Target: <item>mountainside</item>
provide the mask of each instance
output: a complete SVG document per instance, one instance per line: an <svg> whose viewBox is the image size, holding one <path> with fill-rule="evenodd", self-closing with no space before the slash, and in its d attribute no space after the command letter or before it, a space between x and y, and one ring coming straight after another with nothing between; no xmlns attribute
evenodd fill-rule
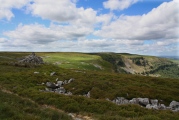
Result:
<svg viewBox="0 0 179 120"><path fill-rule="evenodd" d="M103 53L88 54L80 53L35 53L43 59L44 64L36 64L30 60L30 65L26 61L25 63L17 62L27 58L31 53L0 53L0 110L1 112L0 119L46 119L46 120L50 119L54 120L61 119L63 120L68 119L80 119L84 120L88 119L111 120L129 120L127 119L136 120L147 120L145 119L156 120L171 119L175 120L179 119L179 115L178 112L172 112L179 110L177 106L179 99L179 79L153 77L141 75L125 74L130 71L127 69L132 69L138 72L145 70L151 70L150 65L154 67L152 70L159 69L157 72L161 71L160 65L169 65L170 69L172 64L176 64L169 60L155 57L134 55L127 54ZM154 109L149 107L154 103L151 101L157 101ZM132 100L138 100L138 103L130 104L128 103ZM176 102L176 106L172 104ZM146 109L147 105L150 109Z"/></svg>
<svg viewBox="0 0 179 120"><path fill-rule="evenodd" d="M116 72L121 73L126 73L142 75L148 76L161 77L179 78L179 64L175 61L169 59L156 57L154 56L145 56L139 55L125 54L107 53L101 53L97 54L99 55L105 60L109 62L113 65L113 68Z"/></svg>

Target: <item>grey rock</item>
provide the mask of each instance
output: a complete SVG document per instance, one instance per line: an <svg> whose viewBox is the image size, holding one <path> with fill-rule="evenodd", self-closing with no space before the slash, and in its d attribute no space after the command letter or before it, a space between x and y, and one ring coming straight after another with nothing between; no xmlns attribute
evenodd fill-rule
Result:
<svg viewBox="0 0 179 120"><path fill-rule="evenodd" d="M56 72L52 72L51 74L50 72L50 76L52 76L56 74Z"/></svg>
<svg viewBox="0 0 179 120"><path fill-rule="evenodd" d="M159 104L158 108L161 110L165 110L166 108L167 107L163 104Z"/></svg>
<svg viewBox="0 0 179 120"><path fill-rule="evenodd" d="M152 105L158 105L158 100L156 99L151 99L150 101Z"/></svg>
<svg viewBox="0 0 179 120"><path fill-rule="evenodd" d="M128 104L129 102L129 100L128 100L123 97L117 97L117 98L113 100L113 102L119 105L122 104Z"/></svg>
<svg viewBox="0 0 179 120"><path fill-rule="evenodd" d="M72 93L70 91L65 94L66 95L72 95Z"/></svg>
<svg viewBox="0 0 179 120"><path fill-rule="evenodd" d="M63 82L64 85L68 83L68 81L66 80L64 81Z"/></svg>
<svg viewBox="0 0 179 120"><path fill-rule="evenodd" d="M152 109L152 105L151 104L147 104L149 105L146 105L147 110L148 109Z"/></svg>
<svg viewBox="0 0 179 120"><path fill-rule="evenodd" d="M147 107L145 106L149 104L149 99L147 98L138 98L139 102L139 105Z"/></svg>
<svg viewBox="0 0 179 120"><path fill-rule="evenodd" d="M89 91L86 96L89 98L90 98L90 91Z"/></svg>
<svg viewBox="0 0 179 120"><path fill-rule="evenodd" d="M65 91L64 87L61 87L55 90L57 91L54 91L60 94L65 94L66 90Z"/></svg>
<svg viewBox="0 0 179 120"><path fill-rule="evenodd" d="M56 85L55 84L51 82L47 82L46 85L49 89L50 88L55 89L56 87Z"/></svg>
<svg viewBox="0 0 179 120"><path fill-rule="evenodd" d="M138 98L134 98L131 100L129 100L129 103L132 104L139 104L139 102Z"/></svg>
<svg viewBox="0 0 179 120"><path fill-rule="evenodd" d="M53 90L52 88L45 88L45 91L50 92L54 91Z"/></svg>
<svg viewBox="0 0 179 120"><path fill-rule="evenodd" d="M179 102L175 101L172 101L169 106L170 107L171 107L173 111L179 111Z"/></svg>
<svg viewBox="0 0 179 120"><path fill-rule="evenodd" d="M147 107L146 108L150 109L154 109L158 110L159 109L157 105L153 105L149 104L145 106Z"/></svg>
<svg viewBox="0 0 179 120"><path fill-rule="evenodd" d="M60 88L63 84L63 81L57 81L58 88L59 86Z"/></svg>
<svg viewBox="0 0 179 120"><path fill-rule="evenodd" d="M75 79L71 78L72 79L68 80L68 83L70 83Z"/></svg>
<svg viewBox="0 0 179 120"><path fill-rule="evenodd" d="M39 74L39 72L34 72L34 74Z"/></svg>

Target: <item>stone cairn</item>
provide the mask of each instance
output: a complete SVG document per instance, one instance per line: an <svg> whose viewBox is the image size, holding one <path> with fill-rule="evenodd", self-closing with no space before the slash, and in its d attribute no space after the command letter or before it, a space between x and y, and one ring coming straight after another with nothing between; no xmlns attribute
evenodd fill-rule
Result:
<svg viewBox="0 0 179 120"><path fill-rule="evenodd" d="M36 55L33 51L33 53L31 55L27 56L24 58L18 61L19 64L33 64L37 65L42 64L44 63L42 58L37 56Z"/></svg>

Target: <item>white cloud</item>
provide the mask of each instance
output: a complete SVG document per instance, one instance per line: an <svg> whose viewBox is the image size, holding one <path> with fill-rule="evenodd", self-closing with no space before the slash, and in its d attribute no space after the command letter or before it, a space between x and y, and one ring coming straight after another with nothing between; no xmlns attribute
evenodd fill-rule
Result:
<svg viewBox="0 0 179 120"><path fill-rule="evenodd" d="M15 30L3 32L4 38L0 37L0 50L39 51L62 51L97 52L125 52L143 54L150 54L157 55L155 54L175 53L178 49L177 47L179 34L176 32L179 31L178 21L179 23L178 12L178 1L176 0L171 2L165 3L154 9L150 12L146 14L139 16L133 16L121 15L120 17L116 17L114 13L108 13L97 15L97 12L91 8L84 9L83 7L77 8L76 5L77 0L35 0L30 4L28 5L28 9L31 14L52 21L50 27L40 24L36 24L24 25L20 24ZM19 0L19 4L18 2L16 6L14 1L7 0L7 6L0 5L0 19L3 18L10 20L13 16L11 9L15 8L19 9L27 3L27 0ZM125 9L136 2L138 1L126 1L121 2L120 0L120 5L117 4L106 7L112 10L120 10ZM146 44L143 40L151 40L154 42L151 44ZM96 39L89 35L94 33L98 39ZM106 4L112 1L114 0L108 0ZM9 11L6 14L5 10ZM123 4L122 8L119 6ZM86 39L89 37L92 39ZM100 29L98 31L95 29ZM54 25L54 21L56 21ZM119 2L118 0L115 1Z"/></svg>
<svg viewBox="0 0 179 120"><path fill-rule="evenodd" d="M13 16L14 18L14 15L11 10L14 8L19 9L26 5L29 1L30 3L30 0L0 0L0 19L6 18L4 19L10 20Z"/></svg>
<svg viewBox="0 0 179 120"><path fill-rule="evenodd" d="M90 8L84 9L83 7L77 8L75 2L71 0L34 0L34 2L28 6L30 7L28 8L31 13L36 16L42 17L43 19L47 19L58 22L67 22L78 25L91 25L95 23L96 16L97 12Z"/></svg>
<svg viewBox="0 0 179 120"><path fill-rule="evenodd" d="M170 40L166 39L168 40L162 40L156 41L156 45L160 46L164 46L175 45L179 44L179 39L168 39Z"/></svg>
<svg viewBox="0 0 179 120"><path fill-rule="evenodd" d="M76 26L61 26L53 25L53 24L48 28L43 25L37 24L26 25L22 25L20 24L14 31L10 31L4 32L4 35L10 39L14 41L12 41L15 45L19 45L23 43L27 44L47 44L51 42L54 42L60 40L75 40L81 37L83 37L89 34L93 31L89 28Z"/></svg>
<svg viewBox="0 0 179 120"><path fill-rule="evenodd" d="M102 23L102 25L108 25L111 21L113 19L117 17L113 14L111 13L109 14L102 14L98 16L97 17L96 19L98 20L95 22L99 23Z"/></svg>
<svg viewBox="0 0 179 120"><path fill-rule="evenodd" d="M101 36L105 38L118 39L132 39L130 40L136 39L141 40L160 39L175 39L179 37L177 31L179 31L179 24L178 26L179 20L178 16L179 14L179 9L177 6L178 3L174 1L172 1L170 2L161 4L159 7L155 8L150 12L141 16L123 16L125 15L120 16L117 20L110 23L110 25L103 26L101 30L95 32L96 35Z"/></svg>
<svg viewBox="0 0 179 120"><path fill-rule="evenodd" d="M0 38L0 43L3 43L7 40L5 38Z"/></svg>
<svg viewBox="0 0 179 120"><path fill-rule="evenodd" d="M104 8L112 10L123 10L129 7L133 4L139 1L140 0L109 0L105 2L103 2L103 4Z"/></svg>

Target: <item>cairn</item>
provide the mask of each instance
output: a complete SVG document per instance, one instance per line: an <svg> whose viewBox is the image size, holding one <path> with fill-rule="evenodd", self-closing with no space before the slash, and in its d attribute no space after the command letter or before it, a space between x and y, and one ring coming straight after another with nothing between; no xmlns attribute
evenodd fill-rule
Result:
<svg viewBox="0 0 179 120"><path fill-rule="evenodd" d="M28 56L27 56L24 58L18 61L19 64L32 64L36 65L43 64L44 63L42 58L37 56L36 55L33 51L32 54Z"/></svg>

